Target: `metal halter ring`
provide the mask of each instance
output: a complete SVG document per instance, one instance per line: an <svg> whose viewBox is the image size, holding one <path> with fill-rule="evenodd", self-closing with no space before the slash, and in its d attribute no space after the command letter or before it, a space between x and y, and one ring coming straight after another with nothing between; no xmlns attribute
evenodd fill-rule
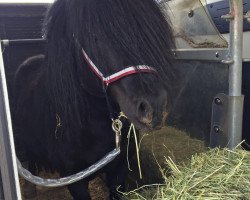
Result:
<svg viewBox="0 0 250 200"><path fill-rule="evenodd" d="M112 127L112 129L116 132L120 132L122 128L123 125L121 121L119 120L121 119L115 119L117 120L113 120Z"/></svg>
<svg viewBox="0 0 250 200"><path fill-rule="evenodd" d="M115 138L116 144L116 148L118 149L120 146L121 135L122 123L120 120L121 119L115 119L117 120L113 120L112 127L112 128L116 135L116 140Z"/></svg>

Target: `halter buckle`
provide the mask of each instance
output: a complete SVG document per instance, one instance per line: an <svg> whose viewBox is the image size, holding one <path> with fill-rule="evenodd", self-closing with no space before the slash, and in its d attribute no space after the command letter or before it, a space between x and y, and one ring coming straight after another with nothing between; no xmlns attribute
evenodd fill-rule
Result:
<svg viewBox="0 0 250 200"><path fill-rule="evenodd" d="M116 135L116 148L119 148L120 146L121 134L121 130L123 125L120 119L117 119L113 120L112 124L112 128Z"/></svg>

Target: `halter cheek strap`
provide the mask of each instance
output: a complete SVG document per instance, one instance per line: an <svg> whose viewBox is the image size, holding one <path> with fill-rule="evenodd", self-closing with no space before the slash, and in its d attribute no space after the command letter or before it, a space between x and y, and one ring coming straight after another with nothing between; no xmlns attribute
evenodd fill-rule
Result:
<svg viewBox="0 0 250 200"><path fill-rule="evenodd" d="M109 84L129 75L139 73L156 73L156 70L153 68L149 66L145 65L140 65L127 67L124 69L109 76L105 77L102 73L92 61L84 50L83 48L82 50L83 56L85 60L88 64L91 69L103 82L107 87Z"/></svg>

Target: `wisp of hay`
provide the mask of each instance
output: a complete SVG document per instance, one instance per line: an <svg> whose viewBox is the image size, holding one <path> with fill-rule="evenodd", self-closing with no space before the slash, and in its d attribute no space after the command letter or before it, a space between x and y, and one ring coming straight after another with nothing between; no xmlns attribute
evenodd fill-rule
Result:
<svg viewBox="0 0 250 200"><path fill-rule="evenodd" d="M148 185L124 194L124 199L128 199L139 200L143 199L147 200L151 199L160 200L250 200L250 152L245 151L239 146L232 150L215 148L203 153L194 155L188 164L182 165L176 165L169 156L166 161L171 174L169 177L169 171L165 174L163 174L165 180L165 184L159 185Z"/></svg>

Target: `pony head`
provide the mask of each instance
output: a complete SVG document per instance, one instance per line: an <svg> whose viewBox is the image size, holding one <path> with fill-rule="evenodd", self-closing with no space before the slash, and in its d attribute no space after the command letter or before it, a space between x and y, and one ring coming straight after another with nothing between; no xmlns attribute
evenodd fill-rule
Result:
<svg viewBox="0 0 250 200"><path fill-rule="evenodd" d="M140 72L121 78L109 84L107 90L109 96L119 107L135 125L138 129L154 129L162 127L171 108L171 89L174 83L175 74L173 68L173 56L171 50L174 46L174 41L171 28L166 17L161 11L158 4L153 0L57 0L49 10L45 22L45 36L48 41L48 47L47 58L48 66L47 73L51 97L55 103L57 112L64 113L65 119L72 117L71 121L78 121L73 118L80 118L79 108L84 98L78 95L80 89L83 88L90 94L102 98L103 94L103 82L90 67L83 54L82 50L84 50L88 56L102 74L107 77L128 67L134 67L144 65L149 66L155 70L155 72Z"/></svg>

